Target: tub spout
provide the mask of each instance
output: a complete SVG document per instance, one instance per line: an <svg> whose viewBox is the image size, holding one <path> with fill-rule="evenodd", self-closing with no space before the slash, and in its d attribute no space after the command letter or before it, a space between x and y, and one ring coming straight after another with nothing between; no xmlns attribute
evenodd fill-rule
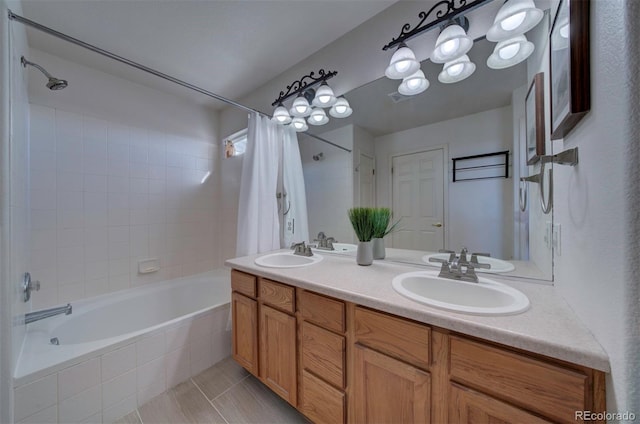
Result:
<svg viewBox="0 0 640 424"><path fill-rule="evenodd" d="M65 306L48 309L27 313L25 315L25 324L27 324L44 319L58 315L62 314L69 315L72 313L72 304L68 304Z"/></svg>

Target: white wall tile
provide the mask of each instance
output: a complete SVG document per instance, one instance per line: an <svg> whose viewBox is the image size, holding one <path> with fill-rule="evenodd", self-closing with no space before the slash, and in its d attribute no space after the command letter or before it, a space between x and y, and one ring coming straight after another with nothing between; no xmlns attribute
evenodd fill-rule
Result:
<svg viewBox="0 0 640 424"><path fill-rule="evenodd" d="M204 341L192 343L189 344L190 354L191 375L195 375L199 373L213 365L212 344L210 336Z"/></svg>
<svg viewBox="0 0 640 424"><path fill-rule="evenodd" d="M188 345L189 339L189 335L191 327L193 321L188 321L190 322L176 326L170 328L165 331L165 351L170 352Z"/></svg>
<svg viewBox="0 0 640 424"><path fill-rule="evenodd" d="M14 415L15 421L19 421L57 403L58 390L57 383L57 374L53 374L34 382L16 388L14 393L15 397L14 404Z"/></svg>
<svg viewBox="0 0 640 424"><path fill-rule="evenodd" d="M102 381L110 380L122 374L135 368L136 366L136 357L135 344L131 344L106 354L101 357Z"/></svg>
<svg viewBox="0 0 640 424"><path fill-rule="evenodd" d="M69 398L87 389L96 385L100 382L100 362L99 358L93 359L65 369L58 373L58 397L59 401Z"/></svg>
<svg viewBox="0 0 640 424"><path fill-rule="evenodd" d="M62 423L80 423L91 416L100 412L101 410L101 386L98 385L85 390L77 395L62 401L59 404L59 421Z"/></svg>
<svg viewBox="0 0 640 424"><path fill-rule="evenodd" d="M102 424L102 413L100 412L82 420L81 424Z"/></svg>
<svg viewBox="0 0 640 424"><path fill-rule="evenodd" d="M166 367L166 375L167 389L171 388L184 381L185 381L192 376L191 371L189 354L189 350L187 346L184 346L167 354L165 363Z"/></svg>
<svg viewBox="0 0 640 424"><path fill-rule="evenodd" d="M165 353L165 336L164 332L161 332L152 336L143 338L136 342L137 366L140 366L160 357Z"/></svg>
<svg viewBox="0 0 640 424"><path fill-rule="evenodd" d="M58 423L58 410L57 405L54 405L28 417L18 423L19 424L47 424Z"/></svg>
<svg viewBox="0 0 640 424"><path fill-rule="evenodd" d="M107 409L131 396L136 394L137 388L136 370L134 369L102 384L102 408Z"/></svg>
<svg viewBox="0 0 640 424"><path fill-rule="evenodd" d="M134 411L137 407L137 396L134 394L117 403L111 407L103 410L102 419L103 424L110 424L114 422L128 414Z"/></svg>

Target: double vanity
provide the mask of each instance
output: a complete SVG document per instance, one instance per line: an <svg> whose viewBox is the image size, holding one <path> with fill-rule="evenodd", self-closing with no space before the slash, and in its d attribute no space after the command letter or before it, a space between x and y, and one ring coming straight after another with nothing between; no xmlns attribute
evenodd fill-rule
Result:
<svg viewBox="0 0 640 424"><path fill-rule="evenodd" d="M289 250L227 260L226 264L232 268L233 355L236 361L315 423L364 422L419 422L450 423L490 422L575 422L576 411L605 411L605 373L609 371L608 359L603 350L552 287L507 279L496 274L479 274L478 283L439 279L437 269L377 261L366 267L357 266L353 257L315 252L311 257L295 255Z"/></svg>

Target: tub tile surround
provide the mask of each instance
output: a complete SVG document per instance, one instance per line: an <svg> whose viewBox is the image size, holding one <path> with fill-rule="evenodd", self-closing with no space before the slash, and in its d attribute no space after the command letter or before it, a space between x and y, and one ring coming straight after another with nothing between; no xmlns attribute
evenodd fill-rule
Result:
<svg viewBox="0 0 640 424"><path fill-rule="evenodd" d="M82 362L65 367L45 376L31 375L15 381L15 423L57 422L64 423L98 422L111 423L172 388L198 374L230 355L231 347L231 335L227 328L229 303L187 320L136 338L112 347L107 352L101 352L89 359L81 357Z"/></svg>
<svg viewBox="0 0 640 424"><path fill-rule="evenodd" d="M31 104L30 191L32 232L31 243L31 271L34 278L41 281L42 289L33 296L33 308L38 309L149 283L205 272L221 265L220 252L215 239L218 212L217 147L209 141L185 137L129 126L48 107ZM151 274L138 274L138 259L159 258L161 270ZM207 172L212 174L205 182L200 183Z"/></svg>
<svg viewBox="0 0 640 424"><path fill-rule="evenodd" d="M522 314L509 316L480 316L466 315L425 306L405 298L394 291L390 282L395 276L405 272L414 272L426 268L374 260L373 265L365 267L358 266L353 257L337 255L324 255L324 261L314 266L285 269L265 268L254 264L255 258L271 252L231 259L224 262L227 266L256 275L305 289L446 329L573 363L606 372L611 372L607 354L553 286L538 284L524 280L495 275L490 278L516 288L529 297L531 307Z"/></svg>

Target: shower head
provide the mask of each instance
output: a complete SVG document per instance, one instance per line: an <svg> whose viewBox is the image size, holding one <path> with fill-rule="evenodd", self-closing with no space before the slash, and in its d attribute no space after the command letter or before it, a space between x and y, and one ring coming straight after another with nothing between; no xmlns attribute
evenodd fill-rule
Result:
<svg viewBox="0 0 640 424"><path fill-rule="evenodd" d="M65 80L56 78L47 72L44 68L39 65L34 63L27 60L22 55L21 60L22 66L26 68L27 65L33 66L44 74L48 79L46 86L51 90L60 90L65 88L68 86L68 82Z"/></svg>
<svg viewBox="0 0 640 424"><path fill-rule="evenodd" d="M313 155L312 157L314 161L319 161L324 159L324 157L323 152L321 152L316 155Z"/></svg>

